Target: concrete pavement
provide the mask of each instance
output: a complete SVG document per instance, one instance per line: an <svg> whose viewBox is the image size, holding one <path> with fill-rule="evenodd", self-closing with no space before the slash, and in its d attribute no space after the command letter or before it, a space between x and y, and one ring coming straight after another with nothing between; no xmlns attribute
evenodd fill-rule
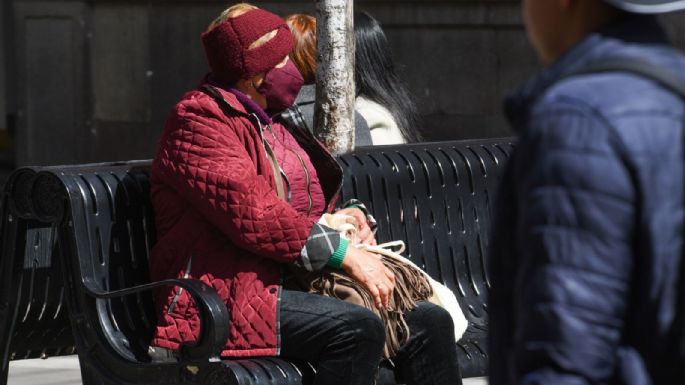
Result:
<svg viewBox="0 0 685 385"><path fill-rule="evenodd" d="M44 360L40 359L22 360L14 361L10 362L8 385L82 385L81 380L78 360L76 356L63 356L59 357L54 357ZM478 378L474 379L464 379L464 385L487 385L487 381L483 378Z"/></svg>
<svg viewBox="0 0 685 385"><path fill-rule="evenodd" d="M34 359L11 361L9 366L8 385L81 385L81 379L78 360L76 356L62 356L49 358L45 360L39 359Z"/></svg>

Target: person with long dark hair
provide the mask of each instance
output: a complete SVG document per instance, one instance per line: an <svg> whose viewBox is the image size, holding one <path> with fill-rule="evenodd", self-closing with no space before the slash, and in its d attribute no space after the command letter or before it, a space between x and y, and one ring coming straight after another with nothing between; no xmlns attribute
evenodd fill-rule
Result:
<svg viewBox="0 0 685 385"><path fill-rule="evenodd" d="M355 56L355 71L356 95L355 110L363 116L371 131L373 145L388 144L396 144L421 141L422 137L418 129L418 115L417 110L404 84L397 75L390 48L386 37L378 21L366 12L355 12L354 19L354 30L356 47Z"/></svg>
<svg viewBox="0 0 685 385"><path fill-rule="evenodd" d="M283 123L314 133L314 109L316 97L316 20L313 16L305 14L293 14L285 17L285 21L288 25L294 37L294 46L289 56L304 78L304 84L297 97L293 106L282 112L280 118ZM354 147L371 146L372 142L369 128L361 114L355 111L354 117L355 133Z"/></svg>

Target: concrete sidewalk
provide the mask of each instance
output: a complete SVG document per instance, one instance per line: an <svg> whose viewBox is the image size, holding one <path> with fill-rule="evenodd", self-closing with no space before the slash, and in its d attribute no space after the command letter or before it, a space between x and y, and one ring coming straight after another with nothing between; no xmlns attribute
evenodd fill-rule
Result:
<svg viewBox="0 0 685 385"><path fill-rule="evenodd" d="M81 385L81 376L77 356L67 356L53 357L45 360L41 359L35 359L11 361L9 366L8 385Z"/></svg>
<svg viewBox="0 0 685 385"><path fill-rule="evenodd" d="M71 356L53 357L46 360L38 359L11 361L10 363L8 385L81 385L81 380L78 360L76 356ZM464 379L464 385L487 385L487 381L483 378Z"/></svg>

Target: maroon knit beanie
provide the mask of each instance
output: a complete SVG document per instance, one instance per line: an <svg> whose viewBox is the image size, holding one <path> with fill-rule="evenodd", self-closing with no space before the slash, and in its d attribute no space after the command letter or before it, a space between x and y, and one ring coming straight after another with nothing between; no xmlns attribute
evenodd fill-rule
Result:
<svg viewBox="0 0 685 385"><path fill-rule="evenodd" d="M240 79L248 79L260 73L266 72L283 60L285 56L289 54L294 44L294 39L287 25L281 17L261 9L254 9L236 17L231 18L202 34L202 39L208 62L214 76L220 81L229 84L233 84ZM273 30L277 30L277 34L271 40L256 48L248 50L248 47L258 39Z"/></svg>

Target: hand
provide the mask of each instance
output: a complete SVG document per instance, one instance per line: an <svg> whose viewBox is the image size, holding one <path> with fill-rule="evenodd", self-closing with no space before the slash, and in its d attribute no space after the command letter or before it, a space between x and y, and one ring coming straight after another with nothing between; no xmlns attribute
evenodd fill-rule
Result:
<svg viewBox="0 0 685 385"><path fill-rule="evenodd" d="M348 247L345 257L342 264L342 269L352 278L361 284L372 296L376 305L379 309L384 308L389 310L390 299L395 287L395 277L393 273L383 265L382 261L372 253L353 247Z"/></svg>
<svg viewBox="0 0 685 385"><path fill-rule="evenodd" d="M350 216L354 218L358 233L357 233L360 243L370 245L376 245L377 243L374 235L368 223L366 216L360 209L356 208L347 208L339 210L335 213L337 213Z"/></svg>

